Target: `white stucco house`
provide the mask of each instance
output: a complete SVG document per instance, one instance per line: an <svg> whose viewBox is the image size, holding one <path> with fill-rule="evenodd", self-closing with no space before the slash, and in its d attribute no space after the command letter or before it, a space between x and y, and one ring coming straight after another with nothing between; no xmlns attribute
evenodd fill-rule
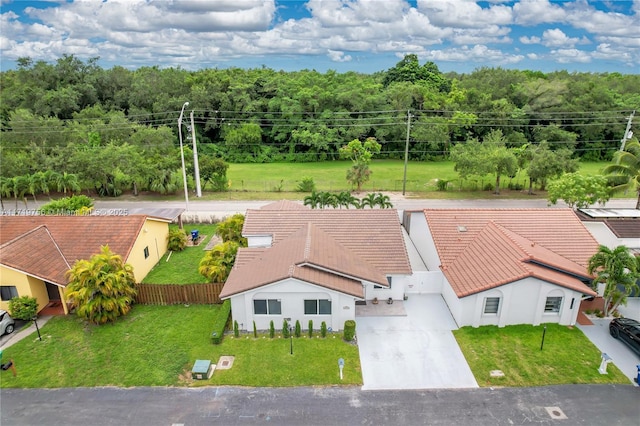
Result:
<svg viewBox="0 0 640 426"><path fill-rule="evenodd" d="M248 239L248 247L239 249L235 263L220 295L221 299L230 299L233 318L243 330L252 330L254 321L258 330L268 329L272 320L276 328L281 328L284 318L289 318L291 322L300 321L302 328L306 329L310 319L317 330L322 322L334 330L342 329L346 320L355 320L355 302L372 301L375 297L382 303L388 299L401 300L412 272L397 211L390 209L349 210L345 209L325 209L313 210L293 202L281 201L246 213L242 235Z"/></svg>
<svg viewBox="0 0 640 426"><path fill-rule="evenodd" d="M469 326L556 323L573 326L578 315L580 302L584 296L594 296L595 292L587 285L592 279L587 272L588 259L598 250L598 244L572 209L431 209L405 212L403 222L411 239L429 271L428 282L423 285L424 291L441 292L458 326Z"/></svg>

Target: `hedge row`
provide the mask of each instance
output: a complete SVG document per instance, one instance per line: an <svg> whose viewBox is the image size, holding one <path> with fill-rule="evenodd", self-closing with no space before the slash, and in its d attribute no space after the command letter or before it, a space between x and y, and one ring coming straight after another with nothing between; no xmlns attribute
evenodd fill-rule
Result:
<svg viewBox="0 0 640 426"><path fill-rule="evenodd" d="M217 344L221 343L228 320L230 315L231 309L230 300L228 299L223 302L221 307L214 322L213 332L211 336L213 344Z"/></svg>

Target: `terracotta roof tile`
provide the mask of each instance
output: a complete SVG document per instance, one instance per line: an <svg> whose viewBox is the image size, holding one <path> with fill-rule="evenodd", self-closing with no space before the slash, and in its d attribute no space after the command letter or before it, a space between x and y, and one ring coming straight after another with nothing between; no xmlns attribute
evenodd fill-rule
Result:
<svg viewBox="0 0 640 426"><path fill-rule="evenodd" d="M65 274L71 267L60 251L46 226L42 225L5 244L0 249L0 264L19 271L27 272L45 281L65 286L67 281Z"/></svg>
<svg viewBox="0 0 640 426"><path fill-rule="evenodd" d="M303 280L324 287L358 297L363 297L363 289L360 279L388 286L385 275L372 265L350 250L342 246L323 230L308 222L286 238L276 243L270 248L244 248L239 250L234 267L229 276L219 297L224 298L282 280L289 277Z"/></svg>
<svg viewBox="0 0 640 426"><path fill-rule="evenodd" d="M271 203L270 203L261 207L260 210L290 210L288 211L295 210L309 210L309 207L302 204L287 200L281 200Z"/></svg>
<svg viewBox="0 0 640 426"><path fill-rule="evenodd" d="M598 249L597 243L571 209L432 209L424 212L440 258L442 270L458 296L462 297L515 281L531 275L588 294L594 292L574 276L589 278L586 269L589 259Z"/></svg>
<svg viewBox="0 0 640 426"><path fill-rule="evenodd" d="M258 236L271 235L273 239L273 246L284 239L308 223L312 223L329 235L342 246L352 251L385 274L411 274L411 269L397 212L392 209L351 210L346 209L309 209L305 210L284 210L280 211L272 210L247 210L243 231L244 236Z"/></svg>
<svg viewBox="0 0 640 426"><path fill-rule="evenodd" d="M0 216L0 259L11 259L15 263L15 253L19 250L24 250L28 244L32 244L32 251L31 256L40 256L39 250L44 250L44 253L53 254L50 241L54 244L66 263L73 265L76 260L87 259L100 252L100 247L107 244L112 251L127 259L135 241L145 222L147 216L139 215L128 216ZM48 269L41 263L31 263L26 259L20 265L30 265L29 269L19 269L31 275L36 276L47 275L58 284L66 284L66 280L59 282L60 278L56 268L60 268L62 264L58 264L45 273ZM34 229L45 226L48 235L44 243L36 241L34 236L29 234ZM16 246L17 240L21 240L26 239ZM40 230L38 236L44 235Z"/></svg>

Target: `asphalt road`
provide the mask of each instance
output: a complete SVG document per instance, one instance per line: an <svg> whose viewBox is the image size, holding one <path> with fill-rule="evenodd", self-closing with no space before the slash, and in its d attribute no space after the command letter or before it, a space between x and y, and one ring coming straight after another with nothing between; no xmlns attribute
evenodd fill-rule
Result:
<svg viewBox="0 0 640 426"><path fill-rule="evenodd" d="M408 391L363 391L356 387L250 388L220 387L194 388L128 388L2 389L0 419L1 425L93 425L185 425L252 425L261 424L294 425L512 425L516 424L565 425L638 425L640 421L640 389L632 386L614 385L570 385L532 388Z"/></svg>

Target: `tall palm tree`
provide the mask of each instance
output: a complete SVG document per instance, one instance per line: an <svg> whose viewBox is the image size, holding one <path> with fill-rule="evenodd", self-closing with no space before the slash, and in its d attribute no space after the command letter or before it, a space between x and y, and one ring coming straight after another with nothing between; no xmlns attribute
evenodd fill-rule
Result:
<svg viewBox="0 0 640 426"><path fill-rule="evenodd" d="M76 175L71 173L63 172L57 176L56 186L58 191L62 191L66 195L68 191L72 192L79 191L80 187L78 179Z"/></svg>
<svg viewBox="0 0 640 426"><path fill-rule="evenodd" d="M0 206L2 210L5 210L3 199L11 197L13 192L13 180L10 178L0 176Z"/></svg>
<svg viewBox="0 0 640 426"><path fill-rule="evenodd" d="M27 201L25 195L29 189L29 181L28 176L17 176L12 179L13 181L13 194L15 199L16 207L16 211L18 208L18 198L22 198L26 209L28 208Z"/></svg>
<svg viewBox="0 0 640 426"><path fill-rule="evenodd" d="M619 151L614 154L614 163L604 168L604 173L610 177L614 183L612 187L615 190L635 191L637 195L636 209L640 209L640 142L633 140L626 144L624 151Z"/></svg>
<svg viewBox="0 0 640 426"><path fill-rule="evenodd" d="M121 256L111 252L108 246L102 246L100 253L92 256L90 260L78 260L67 273L69 283L66 288L66 294L79 316L95 324L103 324L107 322L113 322L119 317L129 312L136 296L135 280L132 266L124 262Z"/></svg>
<svg viewBox="0 0 640 426"><path fill-rule="evenodd" d="M624 245L618 246L612 250L601 244L597 253L590 258L588 265L588 270L589 274L597 273L593 281L594 287L601 283L605 284L604 295L604 311L606 317L621 304L626 304L627 297L635 291L639 291L637 281L640 276L638 273L638 263L635 258Z"/></svg>

